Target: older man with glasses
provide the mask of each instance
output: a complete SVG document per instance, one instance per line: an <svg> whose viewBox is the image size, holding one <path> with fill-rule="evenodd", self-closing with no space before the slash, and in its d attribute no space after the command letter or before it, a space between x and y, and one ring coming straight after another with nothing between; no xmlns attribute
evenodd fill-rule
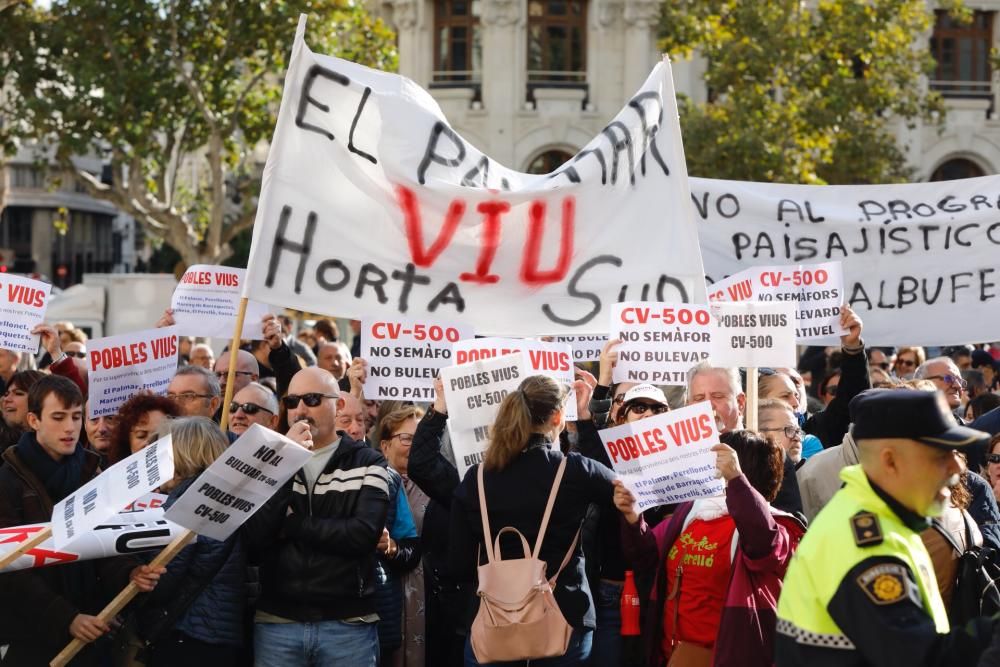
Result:
<svg viewBox="0 0 1000 667"><path fill-rule="evenodd" d="M211 419L220 406L222 401L219 381L212 372L202 367L188 365L179 368L168 386L166 396L177 404L182 416L203 416Z"/></svg>
<svg viewBox="0 0 1000 667"><path fill-rule="evenodd" d="M233 396L242 389L252 382L258 381L260 372L258 361L251 353L241 349L237 351L237 362L234 377ZM221 396L225 396L227 379L229 370L230 354L228 350L221 354L215 363L214 371L220 385Z"/></svg>
<svg viewBox="0 0 1000 667"><path fill-rule="evenodd" d="M914 379L923 379L930 380L943 394L952 411L961 410L963 393L966 389L967 385L958 367L950 357L938 357L927 361L919 366L914 374ZM960 423L964 423L960 415L956 414Z"/></svg>
<svg viewBox="0 0 1000 667"><path fill-rule="evenodd" d="M277 399L271 390L258 383L253 382L236 392L230 405L229 430L238 435L242 434L255 423L271 430L275 430L279 420L279 409Z"/></svg>

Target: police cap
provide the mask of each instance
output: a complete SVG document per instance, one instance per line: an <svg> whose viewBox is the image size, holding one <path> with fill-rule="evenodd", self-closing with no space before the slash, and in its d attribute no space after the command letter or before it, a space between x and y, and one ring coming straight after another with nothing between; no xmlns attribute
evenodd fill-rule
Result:
<svg viewBox="0 0 1000 667"><path fill-rule="evenodd" d="M962 450L977 446L985 447L991 437L986 433L959 425L939 392L895 389L876 389L863 392L852 399L849 406L853 427L853 437L857 440L892 438L916 440L931 447Z"/></svg>

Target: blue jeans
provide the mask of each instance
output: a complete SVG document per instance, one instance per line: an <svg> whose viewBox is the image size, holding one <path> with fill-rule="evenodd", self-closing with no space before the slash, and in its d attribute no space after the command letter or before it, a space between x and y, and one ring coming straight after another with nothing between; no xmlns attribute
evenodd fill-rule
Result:
<svg viewBox="0 0 1000 667"><path fill-rule="evenodd" d="M600 580L595 597L596 617L597 626L593 638L593 646L589 663L595 667L622 665L621 606L621 597L623 585Z"/></svg>
<svg viewBox="0 0 1000 667"><path fill-rule="evenodd" d="M377 666L379 649L376 623L347 623L340 621L323 621L314 623L255 623L254 638L255 667L325 667L331 665L342 667L373 667Z"/></svg>
<svg viewBox="0 0 1000 667"><path fill-rule="evenodd" d="M591 651L593 630L586 628L574 628L570 640L567 651L563 656L534 660L530 661L530 667L578 667L588 661ZM471 638L466 640L465 653L465 667L481 667L475 657L471 644ZM501 663L488 663L494 667L524 665L526 661L516 661Z"/></svg>

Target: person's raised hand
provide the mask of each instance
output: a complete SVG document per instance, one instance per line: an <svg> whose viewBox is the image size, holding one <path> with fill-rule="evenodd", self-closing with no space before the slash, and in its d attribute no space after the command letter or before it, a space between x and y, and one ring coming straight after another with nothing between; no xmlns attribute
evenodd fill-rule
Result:
<svg viewBox="0 0 1000 667"><path fill-rule="evenodd" d="M31 334L40 336L42 345L53 361L62 354L61 342L58 331L52 326L43 323L37 325L32 329Z"/></svg>
<svg viewBox="0 0 1000 667"><path fill-rule="evenodd" d="M272 350L276 350L280 348L283 343L283 329L280 320L272 314L265 314L262 319L262 334L264 339Z"/></svg>
<svg viewBox="0 0 1000 667"><path fill-rule="evenodd" d="M155 324L155 328L162 328L175 325L175 321L173 315L174 311L170 307L164 311L163 315L159 318Z"/></svg>
<svg viewBox="0 0 1000 667"><path fill-rule="evenodd" d="M162 566L143 565L133 569L130 574L130 580L138 587L140 591L146 593L150 592L156 587L161 575L166 572L166 568Z"/></svg>
<svg viewBox="0 0 1000 667"><path fill-rule="evenodd" d="M438 376L434 381L435 400L433 406L434 411L447 416L447 405L445 400L443 380Z"/></svg>
<svg viewBox="0 0 1000 667"><path fill-rule="evenodd" d="M81 641L87 643L97 640L106 633L110 631L110 627L96 616L84 614L77 614L73 619L70 625L69 630L70 635L76 639Z"/></svg>
<svg viewBox="0 0 1000 667"><path fill-rule="evenodd" d="M637 502L632 492L628 490L620 479L614 481L614 489L613 500L616 507L623 515L627 522L631 525L635 525L639 520L639 515L637 511Z"/></svg>
<svg viewBox="0 0 1000 667"><path fill-rule="evenodd" d="M716 453L716 468L719 475L728 482L738 477L742 474L737 453L734 449L724 444L720 443L713 446L710 450Z"/></svg>
<svg viewBox="0 0 1000 667"><path fill-rule="evenodd" d="M621 339L614 338L608 341L602 349L599 359L599 370L598 381L601 386L610 386L612 382L613 369L619 358L618 346L622 343Z"/></svg>
<svg viewBox="0 0 1000 667"><path fill-rule="evenodd" d="M840 324L841 327L848 330L847 334L841 336L842 346L849 348L856 348L861 345L863 324L861 319L848 304L841 305Z"/></svg>
<svg viewBox="0 0 1000 667"><path fill-rule="evenodd" d="M360 357L356 357L352 361L350 366L347 371L347 376L350 383L350 393L357 398L363 398L363 387L367 379L368 370L367 372L368 362Z"/></svg>
<svg viewBox="0 0 1000 667"><path fill-rule="evenodd" d="M577 413L578 422L591 419L591 414L589 409L589 405L593 394L593 387L586 381L579 378L579 370L577 374L578 379L572 383L576 395Z"/></svg>

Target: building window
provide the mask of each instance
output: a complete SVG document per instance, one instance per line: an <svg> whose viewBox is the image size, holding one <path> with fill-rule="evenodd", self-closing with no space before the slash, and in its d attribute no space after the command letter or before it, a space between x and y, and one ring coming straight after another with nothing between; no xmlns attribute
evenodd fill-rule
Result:
<svg viewBox="0 0 1000 667"><path fill-rule="evenodd" d="M990 58L994 12L975 11L971 23L964 24L957 22L945 11L936 11L936 22L931 40L931 51L937 63L931 86L946 96L969 97L988 97L991 93L991 77Z"/></svg>
<svg viewBox="0 0 1000 667"><path fill-rule="evenodd" d="M473 84L480 82L481 58L480 0L435 0L435 57L432 78L434 84Z"/></svg>
<svg viewBox="0 0 1000 667"><path fill-rule="evenodd" d="M553 149L542 153L532 160L526 171L531 174L548 174L553 172L573 157L573 155L563 150Z"/></svg>
<svg viewBox="0 0 1000 667"><path fill-rule="evenodd" d="M586 2L582 0L528 0L527 66L529 83L540 84L584 84L586 79Z"/></svg>
<svg viewBox="0 0 1000 667"><path fill-rule="evenodd" d="M937 167L931 176L929 181L944 181L980 177L985 175L983 169L970 160L962 158L949 160Z"/></svg>
<svg viewBox="0 0 1000 667"><path fill-rule="evenodd" d="M16 188L22 188L41 189L46 186L44 174L40 168L22 165L16 165L11 168L11 187Z"/></svg>

